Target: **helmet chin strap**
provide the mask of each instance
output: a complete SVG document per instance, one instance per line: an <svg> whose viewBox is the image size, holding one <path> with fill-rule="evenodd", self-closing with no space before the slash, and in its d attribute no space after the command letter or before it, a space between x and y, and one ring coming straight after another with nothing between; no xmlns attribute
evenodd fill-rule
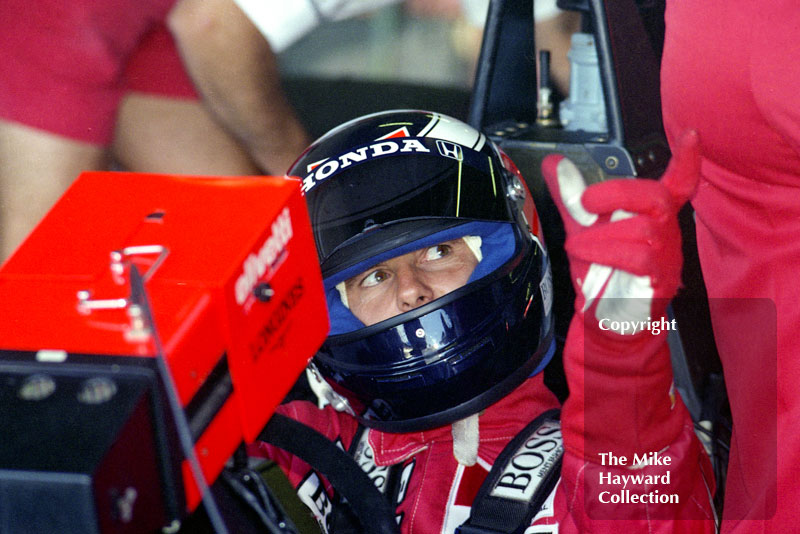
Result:
<svg viewBox="0 0 800 534"><path fill-rule="evenodd" d="M466 418L453 423L451 429L453 440L453 453L458 463L467 466L472 466L477 462L479 441L479 414L477 413Z"/></svg>
<svg viewBox="0 0 800 534"><path fill-rule="evenodd" d="M351 415L355 415L355 413L346 399L334 391L332 387L324 379L313 361L310 362L305 370L309 385L317 400L317 407L322 410L325 406L330 405L338 412L345 412Z"/></svg>

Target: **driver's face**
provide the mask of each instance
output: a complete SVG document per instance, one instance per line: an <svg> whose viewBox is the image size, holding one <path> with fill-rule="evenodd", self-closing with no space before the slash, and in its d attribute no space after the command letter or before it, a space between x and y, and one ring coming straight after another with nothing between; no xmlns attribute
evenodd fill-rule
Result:
<svg viewBox="0 0 800 534"><path fill-rule="evenodd" d="M396 257L378 264L345 282L347 297L350 309L355 316L368 326L423 305L464 285L469 278L478 262L474 254L462 238L418 250Z"/></svg>

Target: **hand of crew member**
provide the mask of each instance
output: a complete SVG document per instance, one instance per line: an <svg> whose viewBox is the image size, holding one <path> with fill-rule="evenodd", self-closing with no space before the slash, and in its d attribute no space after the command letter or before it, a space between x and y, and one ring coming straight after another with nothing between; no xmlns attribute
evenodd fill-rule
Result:
<svg viewBox="0 0 800 534"><path fill-rule="evenodd" d="M631 329L634 325L645 326L648 320L656 320L662 316L668 302L679 288L682 262L681 241L677 215L682 206L694 193L699 179L700 161L699 139L695 131L689 131L682 136L670 164L660 180L619 178L588 186L578 168L569 160L558 154L548 155L541 165L544 177L564 223L567 237L565 245L576 295L576 311L586 312L592 308L597 322L603 321L603 328L622 334L634 333Z"/></svg>

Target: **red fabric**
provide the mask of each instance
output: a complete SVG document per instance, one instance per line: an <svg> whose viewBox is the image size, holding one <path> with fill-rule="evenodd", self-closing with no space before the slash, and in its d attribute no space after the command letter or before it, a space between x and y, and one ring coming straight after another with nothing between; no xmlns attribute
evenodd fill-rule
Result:
<svg viewBox="0 0 800 534"><path fill-rule="evenodd" d="M77 140L102 145L108 144L112 137L117 108L124 93L132 88L170 96L191 97L193 92L182 69L174 44L167 34L162 23L176 0L69 0L45 0L34 2L22 0L2 0L3 28L0 37L0 117ZM131 58L137 58L127 74L126 66ZM129 77L133 77L134 84L129 84Z"/></svg>
<svg viewBox="0 0 800 534"><path fill-rule="evenodd" d="M710 464L694 433L692 424L687 421L676 439L667 446L663 456L674 458L669 468L653 465L635 470L620 466L615 467L603 466L583 460L572 454L565 455L561 472L562 476L555 502L556 517L560 519L560 533L677 533L715 533L713 512L709 503L710 494L714 489ZM600 475L651 475L663 477L668 471L670 476L670 485L657 484L653 486L630 484L626 488L635 493L645 493L656 490L662 494L676 494L680 496L680 505L658 504L641 505L631 504L600 504L598 500L609 498L600 494L612 488L596 484ZM704 478L711 483L710 488L705 485Z"/></svg>
<svg viewBox="0 0 800 534"><path fill-rule="evenodd" d="M558 406L557 400L544 385L540 375L530 379L514 392L486 410L480 417L480 441L479 450L480 464L467 470L460 469L453 455L453 446L450 426L409 434L392 434L371 430L368 437L377 465L391 465L402 464L412 471L405 496L397 508L403 533L439 532L449 520L453 529L467 517L453 525L452 518L460 512L467 512L456 497L472 489L483 481L491 465L505 445L539 413ZM345 448L349 448L358 426L352 417L336 412L329 407L320 411L311 403L300 401L281 406L279 411L316 429L333 441L340 440ZM297 487L309 476L310 467L301 460L262 442L256 446L260 454L272 458L284 468L291 483Z"/></svg>
<svg viewBox="0 0 800 534"><path fill-rule="evenodd" d="M671 141L677 133L689 127L698 130L703 146L702 176L697 195L692 202L696 211L697 235L701 264L710 299L714 334L723 364L734 424L722 532L795 532L800 521L800 491L796 474L800 459L800 434L795 430L800 416L800 397L796 386L800 371L800 342L795 334L800 320L798 269L800 265L800 116L797 98L800 76L796 63L800 55L800 12L796 2L785 0L758 2L712 0L693 2L669 0L666 15L666 36L662 69L662 95L664 123Z"/></svg>
<svg viewBox="0 0 800 534"><path fill-rule="evenodd" d="M391 434L370 430L369 439L377 465L401 465L410 473L404 497L396 509L403 534L451 532L468 517L470 502L503 447L535 416L559 405L538 374L480 415L479 463L471 467L459 466L453 456L450 426L409 434ZM667 453L676 459L670 468L673 486L658 486L661 492L679 492L682 501L681 516L688 519L677 522L663 519L668 514L671 519L675 511L650 507L651 519L640 517L626 521L632 505L597 504L596 494L584 495L584 485L596 489L598 473L631 474L628 468L595 466L567 451L562 469L562 480L551 498L550 507L535 519L537 525L558 525L561 533L594 532L618 532L621 525L633 532L713 532L708 492L702 480L700 467L707 468L707 464L695 438L690 423L686 424ZM300 401L281 406L280 411L315 428L333 441L349 449L357 428L354 419L329 408L320 411L311 403ZM297 487L307 483L312 476L310 467L301 460L264 443L256 443L249 448L252 455L273 458L285 469L291 483ZM640 472L665 474L664 467L650 467ZM327 485L328 495L322 498L326 503L317 507L327 509L332 491ZM628 414L613 414L624 420ZM643 491L629 484L628 489Z"/></svg>
<svg viewBox="0 0 800 534"><path fill-rule="evenodd" d="M165 25L161 23L154 27L143 39L139 44L135 52L126 65L125 82L127 90L177 98L197 99L198 95L191 79L184 68L181 57L172 36Z"/></svg>

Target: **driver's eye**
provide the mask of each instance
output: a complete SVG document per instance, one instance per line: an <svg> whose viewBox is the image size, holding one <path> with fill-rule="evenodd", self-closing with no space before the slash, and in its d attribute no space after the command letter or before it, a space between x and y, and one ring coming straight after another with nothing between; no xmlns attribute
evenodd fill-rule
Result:
<svg viewBox="0 0 800 534"><path fill-rule="evenodd" d="M360 285L364 287L372 287L377 285L383 282L389 278L389 273L381 269L379 269L372 272L362 279Z"/></svg>
<svg viewBox="0 0 800 534"><path fill-rule="evenodd" d="M448 255L452 252L452 246L445 244L440 244L435 246L430 247L426 250L425 259L426 261L430 261L442 258Z"/></svg>

